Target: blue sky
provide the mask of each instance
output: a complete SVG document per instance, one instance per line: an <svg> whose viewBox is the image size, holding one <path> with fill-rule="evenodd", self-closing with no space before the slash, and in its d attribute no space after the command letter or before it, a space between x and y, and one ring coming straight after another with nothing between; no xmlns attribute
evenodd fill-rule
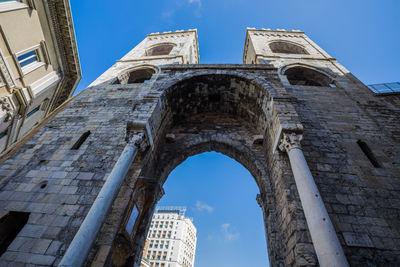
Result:
<svg viewBox="0 0 400 267"><path fill-rule="evenodd" d="M241 0L215 0L115 1L93 1L71 0L71 4L80 56L83 77L76 92L81 91L142 40L148 33L197 28L199 37L200 63L242 63L242 57L246 27L267 28L299 29L305 31L309 37L366 84L400 81L400 21L399 17L400 0L265 0L261 1ZM255 200L258 190L252 177L240 164L229 158L216 153L206 153L190 158L173 171L165 184L166 194L160 203L171 205L186 205L188 209L187 214L193 217L198 230L198 247L195 267L230 266L266 266L266 248L261 211Z"/></svg>
<svg viewBox="0 0 400 267"><path fill-rule="evenodd" d="M400 76L400 53L398 48L400 41L400 21L399 17L400 1L396 0L272 0L255 1L247 0L181 0L147 1L119 0L113 1L94 1L71 0L71 4L83 75L77 91L82 90L142 40L148 33L197 28L199 37L200 63L242 63L242 57L246 27L267 28L301 29L315 42L335 58L363 82L367 84L398 81Z"/></svg>
<svg viewBox="0 0 400 267"><path fill-rule="evenodd" d="M241 164L226 156L215 152L210 152L197 155L189 158L172 171L164 186L165 194L158 204L168 206L187 206L186 216L193 218L197 231L197 245L195 263L194 267L233 266L267 266L267 251L261 210L256 201L256 196L259 191L253 177Z"/></svg>

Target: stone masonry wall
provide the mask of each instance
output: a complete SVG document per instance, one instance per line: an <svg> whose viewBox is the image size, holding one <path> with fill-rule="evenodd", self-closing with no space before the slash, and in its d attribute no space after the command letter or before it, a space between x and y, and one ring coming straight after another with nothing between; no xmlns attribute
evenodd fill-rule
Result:
<svg viewBox="0 0 400 267"><path fill-rule="evenodd" d="M11 211L30 212L29 221L0 258L0 265L57 265L83 220L125 145L127 121L149 121L154 145L153 149L136 159L89 256L87 265L97 266L109 263L113 242L138 177L163 180L174 167L186 156L210 150L218 150L236 158L250 170L260 188L259 202L262 206L268 239L270 260L273 265L301 266L318 265L286 154L272 149L280 126L299 130L304 128L304 153L349 261L354 266L399 265L400 245L399 222L400 217L399 172L399 96L378 97L368 92L362 84L350 75L339 77L338 87L292 86L282 87L276 70L270 66L216 65L167 66L143 84L113 85L106 82L85 90L20 149L0 166L0 217ZM365 140L383 167L375 169L357 145L357 140ZM185 80L196 81L202 85L192 92L203 94L203 102L193 103L197 98L191 95L189 83L183 86ZM78 150L71 150L72 145L89 129L91 134ZM167 143L166 134L175 135L175 143ZM261 134L262 144L253 143ZM149 221L144 220L141 229L145 229ZM191 79L203 75L206 80ZM159 167L153 173L151 166ZM140 249L140 242L134 246Z"/></svg>
<svg viewBox="0 0 400 267"><path fill-rule="evenodd" d="M398 180L400 176L400 162L398 133L400 126L399 120L400 104L400 96L376 96L355 78L351 76L345 76L338 79L345 88L339 88L307 86L291 86L287 89L290 95L296 98L293 103L304 127L304 138L302 142L305 156L315 179L351 266L396 266L400 264L400 194L400 184ZM358 139L366 142L382 166L381 168L375 168L364 154L357 144Z"/></svg>

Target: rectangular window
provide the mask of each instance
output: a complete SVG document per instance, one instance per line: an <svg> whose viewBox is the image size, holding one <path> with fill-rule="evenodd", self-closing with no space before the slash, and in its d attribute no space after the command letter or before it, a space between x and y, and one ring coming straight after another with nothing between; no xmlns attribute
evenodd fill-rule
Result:
<svg viewBox="0 0 400 267"><path fill-rule="evenodd" d="M138 209L137 208L135 204L132 211L132 212L130 216L127 224L125 228L129 235L131 235L133 230L134 225L138 217L139 213Z"/></svg>
<svg viewBox="0 0 400 267"><path fill-rule="evenodd" d="M13 55L18 62L19 64L19 68L22 73L20 74L24 75L44 65L45 65L44 58L44 53L42 48L40 44L29 48L22 51L17 52Z"/></svg>
<svg viewBox="0 0 400 267"><path fill-rule="evenodd" d="M17 57L18 59L18 61L22 69L27 66L31 64L39 61L38 53L37 49L30 51L21 55Z"/></svg>
<svg viewBox="0 0 400 267"><path fill-rule="evenodd" d="M36 107L29 112L27 113L26 118L28 118L33 115L40 110L40 105Z"/></svg>
<svg viewBox="0 0 400 267"><path fill-rule="evenodd" d="M85 141L91 133L90 131L85 131L87 132L84 132L81 136L71 148L71 150L78 150L80 147Z"/></svg>
<svg viewBox="0 0 400 267"><path fill-rule="evenodd" d="M374 167L377 168L381 168L381 166L379 162L377 160L371 149L369 147L364 141L360 140L358 140L357 143L365 155L369 160Z"/></svg>

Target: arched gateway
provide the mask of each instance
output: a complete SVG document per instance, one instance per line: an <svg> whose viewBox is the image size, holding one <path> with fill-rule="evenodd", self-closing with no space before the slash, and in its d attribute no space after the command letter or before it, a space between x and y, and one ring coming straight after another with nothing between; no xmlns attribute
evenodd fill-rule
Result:
<svg viewBox="0 0 400 267"><path fill-rule="evenodd" d="M392 183L400 165L396 131L400 132L394 100L381 111L370 108L371 101L383 106L385 98L378 99L338 63L299 31L278 31L247 29L243 65L198 65L197 30L151 34L142 42L96 80L93 84L56 112L55 118L37 129L37 133L15 153L3 159L0 201L4 204L2 222L6 227L8 218L25 218L19 224L22 229L1 255L0 262L30 262L22 257L26 246L19 245L25 238L38 245L32 252L46 246L39 258L35 253L35 264L67 266L139 266L146 235L155 206L163 194L163 185L171 171L189 156L208 151L217 151L235 159L251 172L260 190L256 198L262 210L271 266L314 266L385 265L398 262L399 249L392 246L400 236L397 230L399 207L395 207L398 184ZM329 83L320 80L322 76L313 75L313 83L297 83L300 74L282 71L289 67L305 65L317 73L329 73ZM306 53L287 53L278 47L271 50L269 43L279 44L278 40L305 48ZM165 53L148 53L149 49L168 43L171 48ZM370 164L370 157L380 164ZM386 198L391 201L370 201ZM378 150L384 144L385 151Z"/></svg>

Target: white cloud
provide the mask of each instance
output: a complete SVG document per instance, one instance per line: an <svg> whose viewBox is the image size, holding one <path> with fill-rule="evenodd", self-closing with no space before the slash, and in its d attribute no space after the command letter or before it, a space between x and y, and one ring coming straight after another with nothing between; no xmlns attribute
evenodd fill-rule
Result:
<svg viewBox="0 0 400 267"><path fill-rule="evenodd" d="M230 223L225 223L221 225L221 232L223 233L225 241L230 241L234 240L238 238L240 234L239 232L232 232L230 229Z"/></svg>
<svg viewBox="0 0 400 267"><path fill-rule="evenodd" d="M199 211L206 211L210 213L213 212L214 208L207 204L198 200L196 202L196 209Z"/></svg>
<svg viewBox="0 0 400 267"><path fill-rule="evenodd" d="M188 0L188 3L191 4L197 4L197 7L194 12L195 16L200 18L202 16L201 12L202 8L202 4L201 0Z"/></svg>
<svg viewBox="0 0 400 267"><path fill-rule="evenodd" d="M188 0L190 4L193 3L197 3L200 7L202 3L201 4L201 0Z"/></svg>
<svg viewBox="0 0 400 267"><path fill-rule="evenodd" d="M164 10L161 15L163 17L161 18L168 19L169 19L174 15L175 11L173 10Z"/></svg>

